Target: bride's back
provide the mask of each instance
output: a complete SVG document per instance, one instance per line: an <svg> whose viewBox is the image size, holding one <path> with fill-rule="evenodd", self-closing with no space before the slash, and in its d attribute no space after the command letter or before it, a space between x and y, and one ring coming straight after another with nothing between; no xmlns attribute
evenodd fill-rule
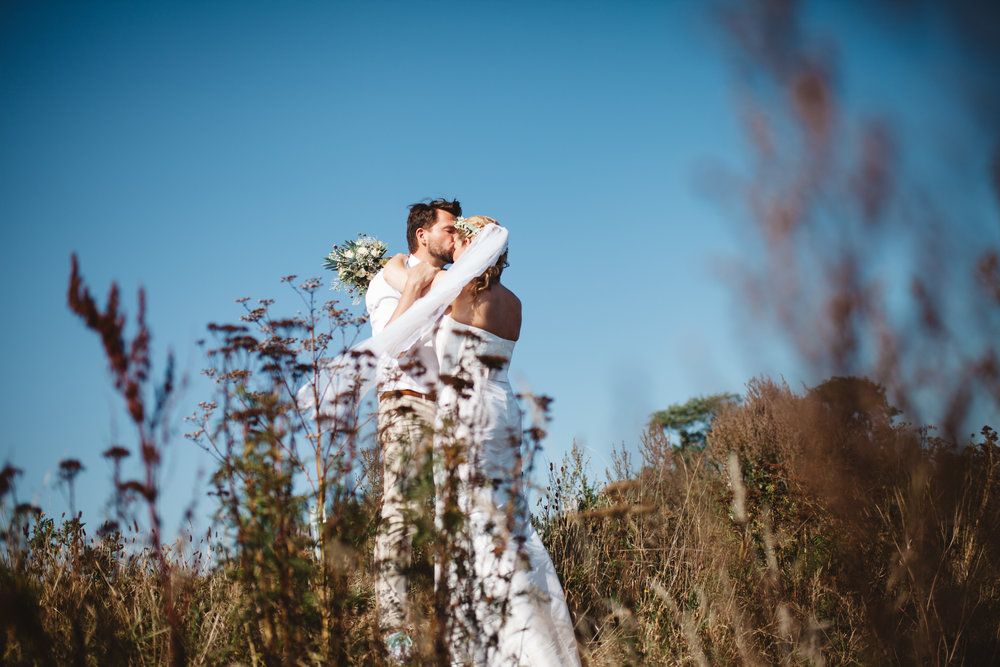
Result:
<svg viewBox="0 0 1000 667"><path fill-rule="evenodd" d="M461 293L450 306L448 313L451 318L459 322L485 330L504 339L516 341L519 337L521 325L521 303L516 295L500 283L495 283L488 288L474 295L472 284L466 286Z"/></svg>

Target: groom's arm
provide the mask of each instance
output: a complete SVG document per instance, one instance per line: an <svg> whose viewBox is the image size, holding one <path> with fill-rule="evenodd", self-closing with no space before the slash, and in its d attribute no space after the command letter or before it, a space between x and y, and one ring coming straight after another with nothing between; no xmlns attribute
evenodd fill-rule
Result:
<svg viewBox="0 0 1000 667"><path fill-rule="evenodd" d="M391 287L385 279L381 270L371 281L365 298L366 306L373 335L379 334L387 325L395 310L400 298L400 293Z"/></svg>

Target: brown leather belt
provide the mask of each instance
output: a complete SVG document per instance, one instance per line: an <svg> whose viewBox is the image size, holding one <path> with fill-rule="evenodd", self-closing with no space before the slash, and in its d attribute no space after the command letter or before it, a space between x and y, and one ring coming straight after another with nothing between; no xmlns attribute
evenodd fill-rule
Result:
<svg viewBox="0 0 1000 667"><path fill-rule="evenodd" d="M430 401L436 401L436 394L432 392L428 393L421 393L416 391L403 389L404 390L393 390L384 392L379 396L379 400L398 398L406 396L419 398Z"/></svg>

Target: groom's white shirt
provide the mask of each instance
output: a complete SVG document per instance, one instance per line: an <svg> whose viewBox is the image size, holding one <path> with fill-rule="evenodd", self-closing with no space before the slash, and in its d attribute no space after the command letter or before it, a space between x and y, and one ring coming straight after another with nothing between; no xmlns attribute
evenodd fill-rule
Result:
<svg viewBox="0 0 1000 667"><path fill-rule="evenodd" d="M434 391L438 379L439 367L433 344L433 333L423 337L399 359L383 359L379 365L376 378L378 393L396 390L408 390L426 394ZM369 285L365 300L373 335L377 335L386 327L400 300L402 294L393 288L385 279L383 271L379 271ZM420 263L419 259L410 254L405 262L408 268Z"/></svg>

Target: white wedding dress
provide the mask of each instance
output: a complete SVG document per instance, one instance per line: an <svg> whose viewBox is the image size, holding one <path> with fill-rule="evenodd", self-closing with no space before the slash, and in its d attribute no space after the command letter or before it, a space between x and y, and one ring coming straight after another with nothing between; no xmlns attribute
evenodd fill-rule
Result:
<svg viewBox="0 0 1000 667"><path fill-rule="evenodd" d="M451 602L451 647L456 665L580 665L573 626L562 589L548 553L529 520L520 480L521 413L506 374L515 342L445 316L441 319L435 340L441 375L436 424L437 467L435 473L439 526L450 526L452 546L449 562L444 565ZM449 507L460 520L448 522L445 518Z"/></svg>

